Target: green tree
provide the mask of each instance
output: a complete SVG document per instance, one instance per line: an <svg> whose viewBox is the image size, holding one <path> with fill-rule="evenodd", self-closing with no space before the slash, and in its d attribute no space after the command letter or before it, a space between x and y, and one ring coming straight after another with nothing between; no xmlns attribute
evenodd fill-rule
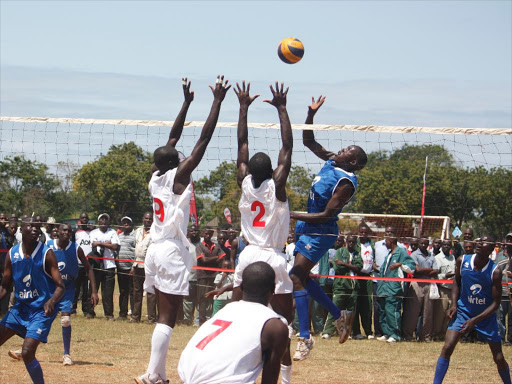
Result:
<svg viewBox="0 0 512 384"><path fill-rule="evenodd" d="M120 145L112 145L107 154L90 163L85 164L76 174L73 178L73 189L82 198L87 201L91 210L97 213L106 212L110 213L114 221L126 215L130 216L135 220L140 219L145 211L149 209L151 202L148 190L148 184L151 167L153 163L151 154L138 146L133 141Z"/></svg>

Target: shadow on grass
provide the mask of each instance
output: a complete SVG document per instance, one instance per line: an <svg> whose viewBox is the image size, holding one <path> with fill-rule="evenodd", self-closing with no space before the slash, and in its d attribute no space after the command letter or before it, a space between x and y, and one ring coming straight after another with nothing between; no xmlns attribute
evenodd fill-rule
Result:
<svg viewBox="0 0 512 384"><path fill-rule="evenodd" d="M74 359L73 364L74 365L79 365L77 366L87 365L106 366L110 367L115 365L111 363L96 362L82 361L75 361ZM61 364L62 366L62 361L54 361L50 360L49 363L56 364Z"/></svg>

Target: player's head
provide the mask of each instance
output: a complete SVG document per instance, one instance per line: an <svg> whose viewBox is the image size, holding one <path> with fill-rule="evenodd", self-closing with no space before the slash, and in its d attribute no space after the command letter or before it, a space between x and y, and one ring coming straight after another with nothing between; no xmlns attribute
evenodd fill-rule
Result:
<svg viewBox="0 0 512 384"><path fill-rule="evenodd" d="M243 300L247 301L256 302L267 305L274 292L275 286L275 273L272 267L264 262L260 261L251 264L243 270L241 288L243 292Z"/></svg>
<svg viewBox="0 0 512 384"><path fill-rule="evenodd" d="M492 253L494 249L496 244L496 240L494 236L490 234L487 234L475 240L475 253L480 255L483 256L488 257Z"/></svg>
<svg viewBox="0 0 512 384"><path fill-rule="evenodd" d="M345 170L351 172L358 171L364 168L366 164L368 159L366 154L364 150L360 147L356 145L352 145L348 147L340 150L337 155L334 156L333 160L335 161L336 165Z"/></svg>
<svg viewBox="0 0 512 384"><path fill-rule="evenodd" d="M38 241L41 233L41 221L37 221L35 217L24 216L21 221L20 229L22 236L22 241L25 242L32 243Z"/></svg>
<svg viewBox="0 0 512 384"><path fill-rule="evenodd" d="M270 157L266 154L261 152L257 152L249 161L248 166L250 174L252 175L257 185L266 180L272 178L273 171Z"/></svg>
<svg viewBox="0 0 512 384"><path fill-rule="evenodd" d="M58 229L58 239L61 241L66 242L70 240L72 232L72 229L70 224L63 223L62 225L61 223Z"/></svg>
<svg viewBox="0 0 512 384"><path fill-rule="evenodd" d="M177 150L173 147L169 146L164 146L157 148L154 152L154 161L155 165L160 172L160 174L165 174L168 170L176 168L179 164L179 154Z"/></svg>

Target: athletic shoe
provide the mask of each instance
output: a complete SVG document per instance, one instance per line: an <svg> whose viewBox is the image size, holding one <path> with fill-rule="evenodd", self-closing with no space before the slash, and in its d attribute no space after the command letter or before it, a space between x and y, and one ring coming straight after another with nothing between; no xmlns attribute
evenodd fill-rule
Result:
<svg viewBox="0 0 512 384"><path fill-rule="evenodd" d="M22 349L17 349L19 350L9 350L7 355L13 359L18 360L22 360Z"/></svg>
<svg viewBox="0 0 512 384"><path fill-rule="evenodd" d="M301 361L306 359L309 355L314 346L314 340L312 336L310 336L310 338L306 340L306 339L302 337L298 337L298 341L295 354L294 353L293 360L296 361Z"/></svg>
<svg viewBox="0 0 512 384"><path fill-rule="evenodd" d="M398 341L393 338L394 337L389 337L387 340L388 343L395 343Z"/></svg>
<svg viewBox="0 0 512 384"><path fill-rule="evenodd" d="M366 338L361 334L359 334L355 336L352 338L355 340L362 340Z"/></svg>
<svg viewBox="0 0 512 384"><path fill-rule="evenodd" d="M368 340L375 339L375 336L373 335L368 335L368 337L366 338L370 339Z"/></svg>
<svg viewBox="0 0 512 384"><path fill-rule="evenodd" d="M159 375L157 381L151 381L150 378L150 374L148 373L146 373L138 377L134 378L136 384L168 384L169 382L169 380L164 381Z"/></svg>
<svg viewBox="0 0 512 384"><path fill-rule="evenodd" d="M323 334L322 337L322 339L330 339L331 337L331 335L329 334Z"/></svg>
<svg viewBox="0 0 512 384"><path fill-rule="evenodd" d="M351 331L352 323L354 318L354 314L352 311L342 310L340 316L333 324L335 325L339 335L339 343L343 343L347 341L350 335Z"/></svg>
<svg viewBox="0 0 512 384"><path fill-rule="evenodd" d="M385 335L381 336L376 339L379 341L387 341L388 337Z"/></svg>
<svg viewBox="0 0 512 384"><path fill-rule="evenodd" d="M71 358L69 354L65 354L63 357L63 365L66 366L71 366L73 363Z"/></svg>

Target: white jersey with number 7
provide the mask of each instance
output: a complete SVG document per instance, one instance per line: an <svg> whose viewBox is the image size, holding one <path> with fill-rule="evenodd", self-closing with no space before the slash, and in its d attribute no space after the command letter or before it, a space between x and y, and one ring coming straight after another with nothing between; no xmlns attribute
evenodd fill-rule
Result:
<svg viewBox="0 0 512 384"><path fill-rule="evenodd" d="M152 175L148 188L153 200L154 219L150 231L151 237L153 242L157 242L165 239L173 239L182 241L187 247L189 243L186 237L190 211L190 201L192 193L191 183L189 183L185 190L180 196L173 193L173 186L177 168L175 168L162 175L157 171Z"/></svg>
<svg viewBox="0 0 512 384"><path fill-rule="evenodd" d="M241 215L241 228L242 234L249 243L264 248L273 248L282 252L289 233L290 215L288 201L284 202L279 201L275 194L275 185L274 180L270 179L265 180L257 189L253 184L252 175L247 175L242 182L242 194L239 204L239 208Z"/></svg>

